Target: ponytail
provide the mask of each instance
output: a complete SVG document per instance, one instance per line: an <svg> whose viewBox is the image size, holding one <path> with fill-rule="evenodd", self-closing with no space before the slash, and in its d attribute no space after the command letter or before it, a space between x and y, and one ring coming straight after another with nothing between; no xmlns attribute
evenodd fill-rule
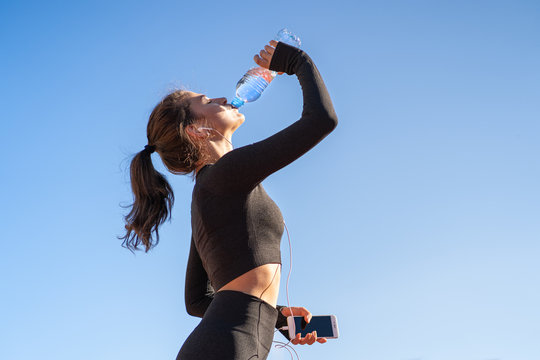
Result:
<svg viewBox="0 0 540 360"><path fill-rule="evenodd" d="M147 146L132 159L130 170L131 185L134 197L134 201L130 212L125 217L126 235L118 238L123 241L122 246L133 252L142 243L146 252L159 243L159 236L158 227L169 218L174 201L174 195L171 187L163 175L156 171L152 164L151 153L155 151L159 154L164 165L171 173L181 175L192 174L194 180L196 167L207 160L207 154L202 151L201 144L192 140L186 131L186 126L200 119L191 109L186 90L178 90L169 94L158 103L151 113L147 127ZM152 237L155 231L155 239Z"/></svg>
<svg viewBox="0 0 540 360"><path fill-rule="evenodd" d="M126 235L120 238L123 240L122 247L129 249L130 251L137 250L140 244L144 245L146 253L159 243L159 234L158 227L162 224L169 218L174 201L174 195L170 185L162 174L156 171L152 163L151 154L151 150L147 147L133 157L130 167L130 171L131 185L134 196L134 201L130 212L125 216L126 226L125 224ZM155 231L155 238L154 240L152 234Z"/></svg>

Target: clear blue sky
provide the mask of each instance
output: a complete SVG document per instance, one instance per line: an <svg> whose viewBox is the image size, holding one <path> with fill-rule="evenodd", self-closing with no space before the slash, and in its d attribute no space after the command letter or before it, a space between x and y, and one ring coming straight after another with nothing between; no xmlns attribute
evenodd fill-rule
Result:
<svg viewBox="0 0 540 360"><path fill-rule="evenodd" d="M172 359L198 320L185 313L183 291L190 232L189 204L193 184L189 178L167 174L177 197L172 221L162 226L160 245L149 253L133 255L119 245L126 205L132 200L127 169L131 156L146 144L146 124L152 108L171 89L182 87L231 100L236 82L253 63L252 56L285 25L300 36L324 78L340 121L336 130L313 150L263 183L281 209L292 236L294 259L290 290L291 304L308 307L314 314L337 314L342 336L323 345L295 346L302 359L420 360L528 360L540 358L540 187L540 4L536 1L300 1L265 2L103 1L3 1L0 6L0 122L2 250L0 264L0 358L8 360ZM259 100L242 108L247 120L232 139L236 147L263 139L299 119L302 103L297 77L284 75L275 80ZM268 359L290 359L287 351L273 349ZM285 274L289 263L286 236L281 242ZM279 303L285 303L285 276ZM154 155L155 167L164 171L158 156Z"/></svg>

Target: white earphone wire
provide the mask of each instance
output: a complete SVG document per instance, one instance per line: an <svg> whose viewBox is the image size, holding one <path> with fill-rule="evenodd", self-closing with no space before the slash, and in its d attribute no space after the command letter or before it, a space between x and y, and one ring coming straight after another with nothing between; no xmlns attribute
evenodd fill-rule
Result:
<svg viewBox="0 0 540 360"><path fill-rule="evenodd" d="M221 133L217 130L213 128L203 127L199 127L198 130L212 130L216 132L222 137L232 146L234 145Z"/></svg>

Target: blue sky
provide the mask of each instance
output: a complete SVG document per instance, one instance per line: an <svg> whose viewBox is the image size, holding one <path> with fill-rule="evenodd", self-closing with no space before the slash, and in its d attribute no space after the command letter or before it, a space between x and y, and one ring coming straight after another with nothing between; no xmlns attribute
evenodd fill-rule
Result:
<svg viewBox="0 0 540 360"><path fill-rule="evenodd" d="M151 253L134 255L119 246L125 211L119 206L132 202L128 173L129 158L146 144L145 126L152 108L169 91L181 87L232 100L236 82L253 63L252 56L284 26L301 36L304 50L314 59L331 95L340 123L332 134L309 153L264 181L265 188L281 209L290 232L294 251L290 291L291 304L308 307L315 314L336 314L342 336L325 344L295 347L302 359L426 360L529 360L539 358L540 314L540 190L539 144L540 124L540 3L532 1L300 1L291 2L70 1L5 1L0 4L0 102L1 106L0 151L4 156L0 187L3 247L0 263L0 359L173 359L185 338L199 321L184 312L183 289L190 234L189 205L193 183L190 178L167 174L177 196L171 222L162 226L160 243ZM297 120L301 113L301 90L296 77L284 75L277 78L258 101L241 108L247 119L232 140L237 147L263 139ZM287 237L281 241L285 275L289 264ZM268 359L289 359L287 351L273 349ZM279 302L285 303L285 276ZM153 164L165 173L157 154Z"/></svg>

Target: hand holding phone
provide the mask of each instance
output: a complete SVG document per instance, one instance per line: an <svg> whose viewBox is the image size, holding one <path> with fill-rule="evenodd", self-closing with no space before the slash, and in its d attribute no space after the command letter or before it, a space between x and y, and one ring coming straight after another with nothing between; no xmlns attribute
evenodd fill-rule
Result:
<svg viewBox="0 0 540 360"><path fill-rule="evenodd" d="M312 316L308 324L304 317L298 316L289 316L287 319L288 324L289 338L295 340L299 340L302 338L309 338L314 332L316 337L321 338L328 338L333 339L338 338L339 334L336 315L323 315L321 316Z"/></svg>
<svg viewBox="0 0 540 360"><path fill-rule="evenodd" d="M327 341L323 334L328 334L330 338L338 338L337 319L333 316L328 316L329 318L321 322L320 320L316 320L317 324L312 325L309 329L303 326L311 323L313 316L305 307L283 307L280 312L287 317L289 333L289 338L291 339L291 343L304 345L305 344L311 345L316 341L320 343L324 343ZM325 330L323 325L327 324L328 320L333 330L331 333ZM297 322L299 325L295 326Z"/></svg>

